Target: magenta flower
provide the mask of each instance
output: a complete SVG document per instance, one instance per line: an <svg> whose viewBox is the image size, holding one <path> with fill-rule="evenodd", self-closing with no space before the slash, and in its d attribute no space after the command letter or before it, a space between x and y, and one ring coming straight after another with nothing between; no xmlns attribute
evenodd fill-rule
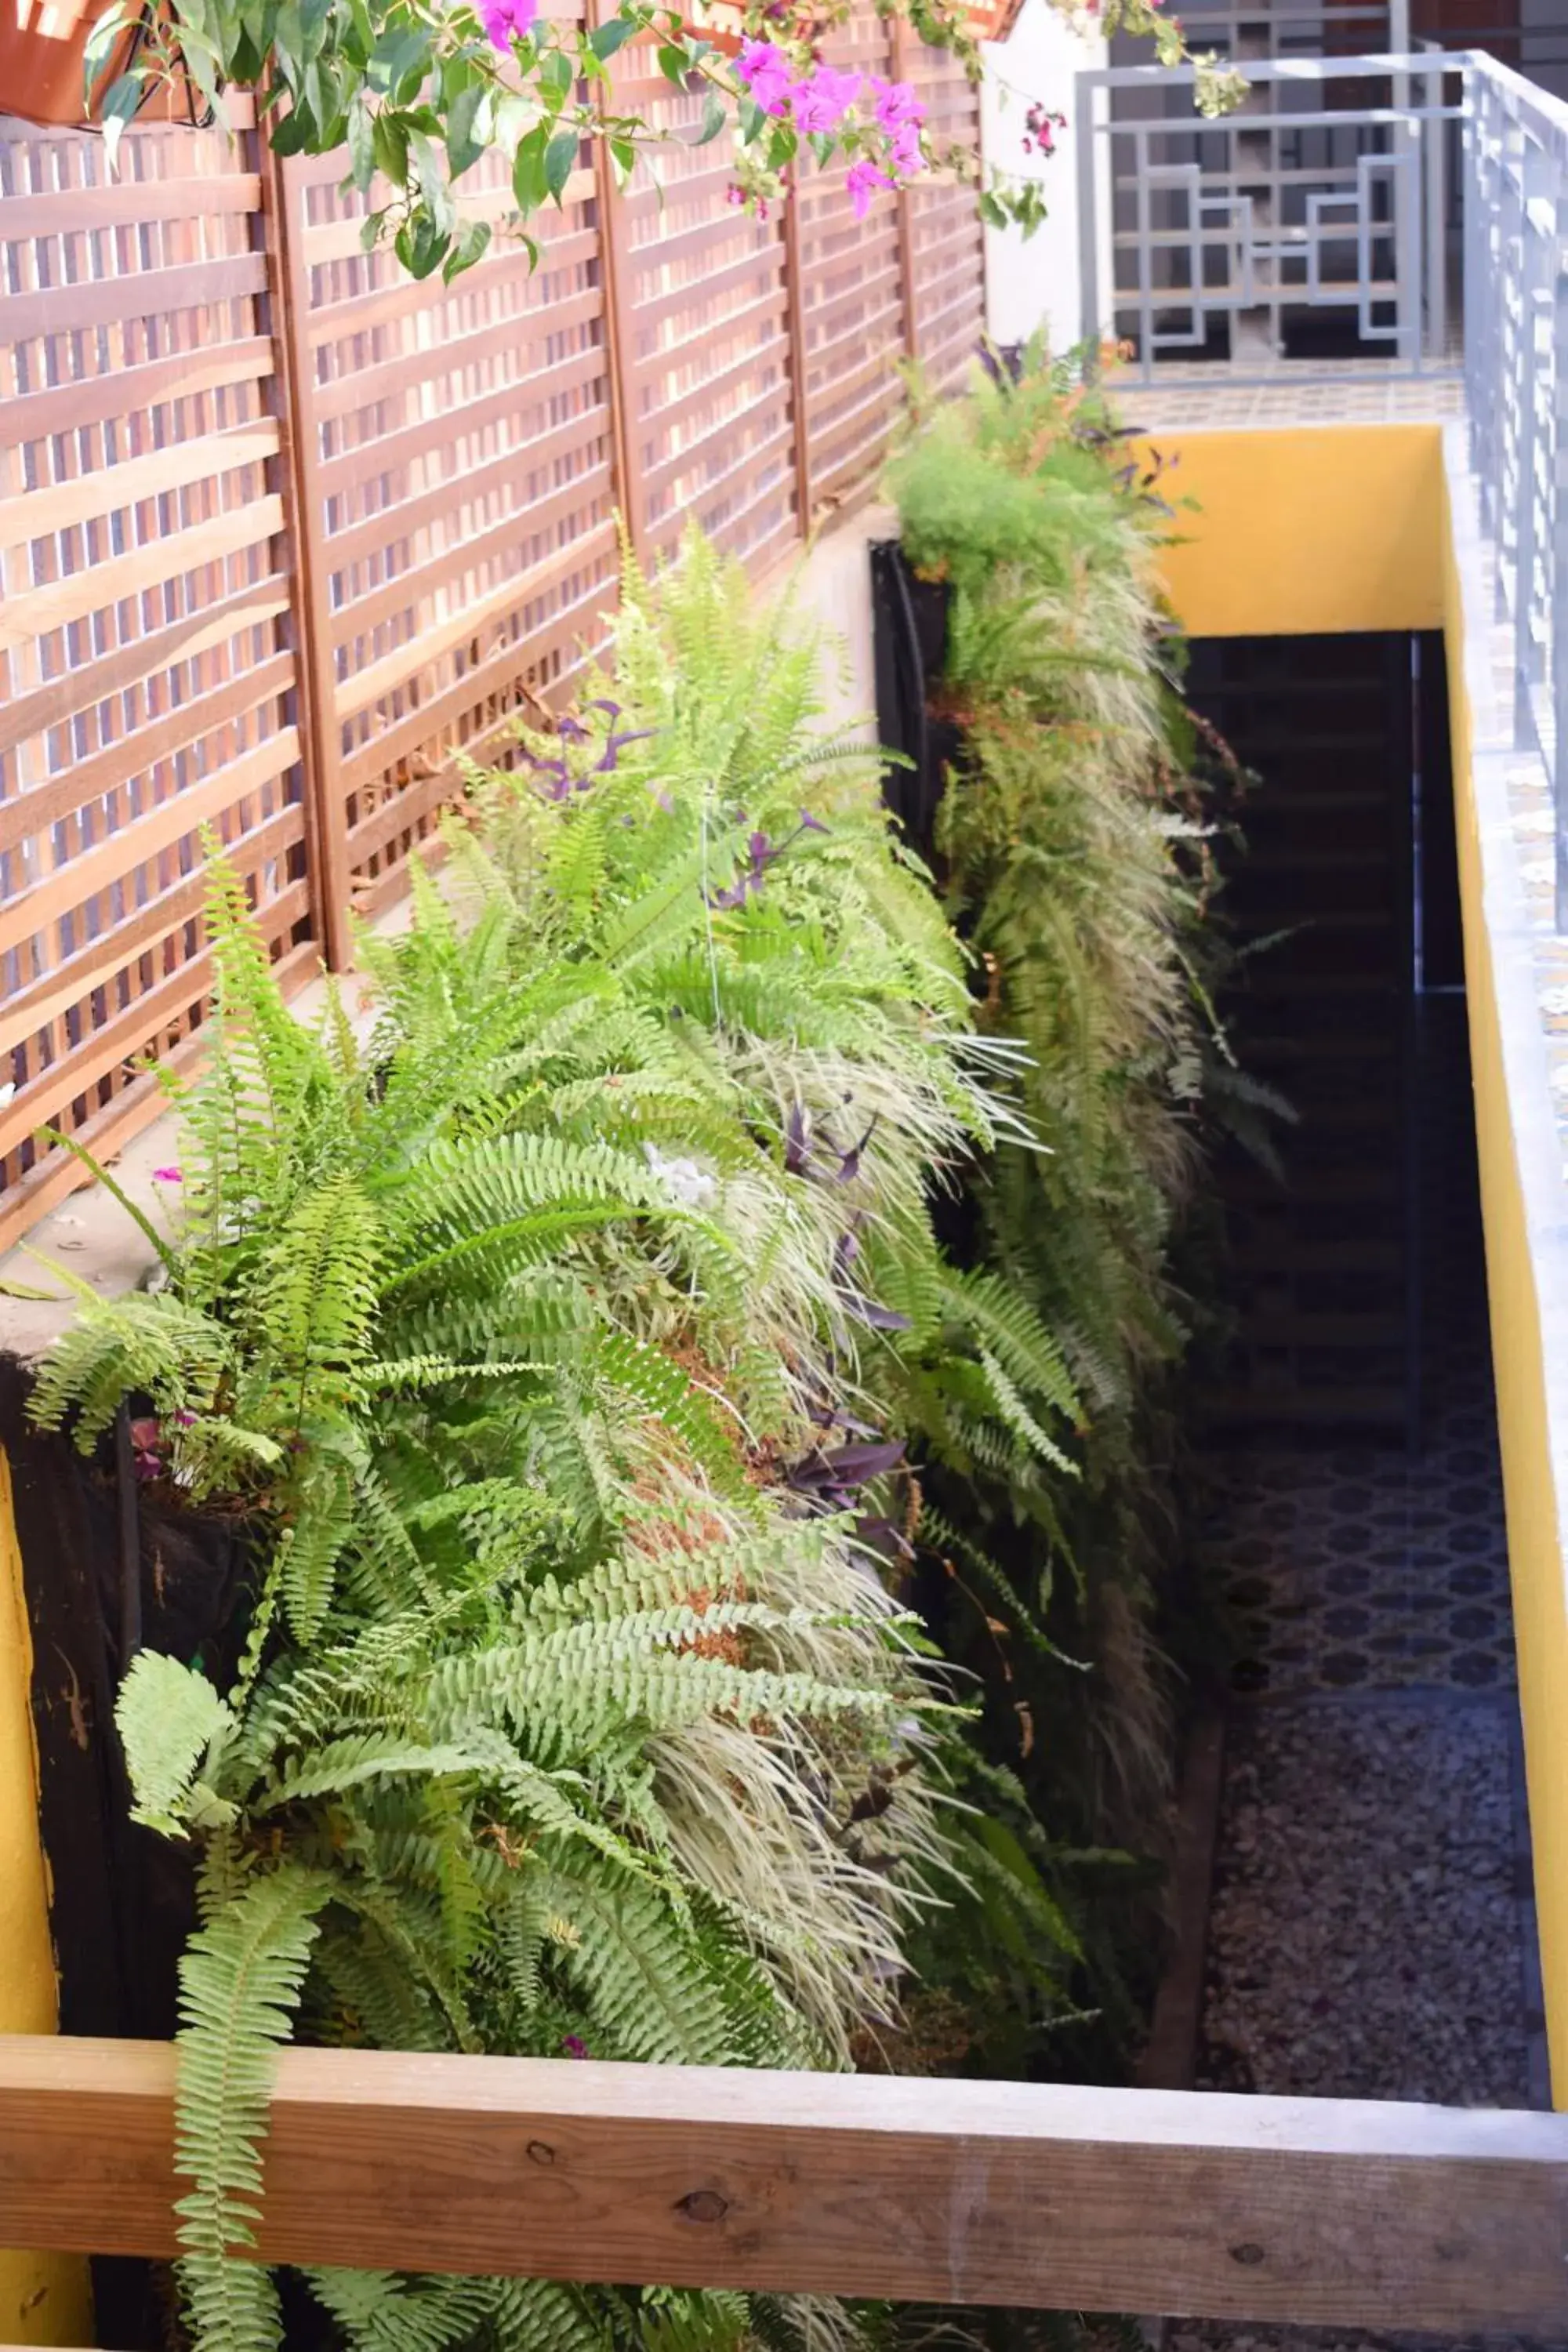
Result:
<svg viewBox="0 0 1568 2352"><path fill-rule="evenodd" d="M895 182L868 160L862 159L852 164L846 175L846 185L857 220L864 220L869 210L874 191L879 188L893 188Z"/></svg>
<svg viewBox="0 0 1568 2352"><path fill-rule="evenodd" d="M899 124L892 133L889 142L889 159L896 172L906 177L917 175L922 168L923 161L919 126L913 121Z"/></svg>
<svg viewBox="0 0 1568 2352"><path fill-rule="evenodd" d="M487 34L494 46L503 51L509 50L513 37L526 35L531 29L538 13L539 0L483 0L481 14Z"/></svg>
<svg viewBox="0 0 1568 2352"><path fill-rule="evenodd" d="M820 66L811 79L795 84L791 90L794 121L800 131L808 134L828 133L837 129L858 94L860 77L853 71L839 71L826 65Z"/></svg>
<svg viewBox="0 0 1568 2352"><path fill-rule="evenodd" d="M770 115L783 115L788 103L792 77L791 66L784 53L772 42L749 38L744 41L736 69L756 104Z"/></svg>
<svg viewBox="0 0 1568 2352"><path fill-rule="evenodd" d="M176 1164L155 1169L153 1172L153 1181L159 1183L174 1185L181 1184L184 1181L182 1169Z"/></svg>
<svg viewBox="0 0 1568 2352"><path fill-rule="evenodd" d="M910 84L868 76L868 85L875 95L875 115L879 127L892 133L905 123L919 124L925 118L926 109Z"/></svg>
<svg viewBox="0 0 1568 2352"><path fill-rule="evenodd" d="M591 2054L586 2043L576 2034L567 2034L563 2039L561 2046L570 2058L579 2061L588 2060Z"/></svg>

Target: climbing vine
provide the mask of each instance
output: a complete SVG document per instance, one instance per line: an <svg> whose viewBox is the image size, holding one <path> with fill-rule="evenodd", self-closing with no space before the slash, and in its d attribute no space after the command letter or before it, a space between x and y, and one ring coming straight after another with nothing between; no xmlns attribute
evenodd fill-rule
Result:
<svg viewBox="0 0 1568 2352"><path fill-rule="evenodd" d="M736 133L733 196L753 211L786 200L796 174L813 164L844 163L856 211L915 178L936 172L972 186L988 220L1037 227L1046 203L1037 182L984 163L974 148L934 133L912 85L840 70L824 60L824 42L848 12L848 0L754 0L725 10L725 27L652 0L634 0L587 26L546 16L533 0L173 0L142 26L134 63L100 95L96 107L112 141L159 82L187 76L221 119L226 86L259 87L263 124L281 154L346 152L348 180L362 193L385 189L364 226L367 248L386 240L413 275L455 277L481 258L494 234L491 223L464 211L464 176L492 148L508 160L516 210L500 233L530 238L526 224L563 194L587 138L601 138L618 184L657 171L659 149ZM651 47L671 88L703 100L697 128L672 129L618 103L611 60L633 40ZM981 51L959 0L879 0L882 16L902 15L921 39L952 52L977 82ZM1151 37L1163 63L1180 64L1188 56L1180 25L1157 0L1107 0L1094 26ZM138 0L114 0L88 47L89 93L141 8ZM1199 110L1218 113L1237 102L1240 83L1216 58L1197 59Z"/></svg>

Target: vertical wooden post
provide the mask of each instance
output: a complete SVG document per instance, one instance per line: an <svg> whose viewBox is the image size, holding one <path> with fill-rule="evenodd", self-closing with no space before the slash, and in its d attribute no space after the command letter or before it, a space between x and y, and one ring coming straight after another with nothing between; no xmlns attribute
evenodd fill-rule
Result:
<svg viewBox="0 0 1568 2352"><path fill-rule="evenodd" d="M802 175L797 166L792 173L784 203L784 233L786 310L791 388L792 450L800 535L803 541L810 540L814 506L804 310L804 275L800 211L804 197Z"/></svg>
<svg viewBox="0 0 1568 2352"><path fill-rule="evenodd" d="M913 230L913 194L908 184L900 185L896 198L900 255L900 282L907 357L917 365L921 358ZM891 19L893 79L912 81L914 64L920 45L904 15L896 12Z"/></svg>
<svg viewBox="0 0 1568 2352"><path fill-rule="evenodd" d="M630 219L617 185L607 138L602 133L594 141L611 415L612 447L616 504L636 560L646 570L649 558L644 485L636 458L637 369L633 311L635 272L630 239ZM589 29L595 29L615 13L615 0L586 0ZM607 111L609 94L605 81L595 81L595 100L601 118Z"/></svg>
<svg viewBox="0 0 1568 2352"><path fill-rule="evenodd" d="M337 719L323 505L320 485L319 446L309 333L309 280L303 254L303 191L287 162L273 153L263 128L258 128L270 328L275 355L275 405L279 425L281 480L294 635L310 898L324 961L331 971L345 971L352 961L346 799L342 783L342 733Z"/></svg>

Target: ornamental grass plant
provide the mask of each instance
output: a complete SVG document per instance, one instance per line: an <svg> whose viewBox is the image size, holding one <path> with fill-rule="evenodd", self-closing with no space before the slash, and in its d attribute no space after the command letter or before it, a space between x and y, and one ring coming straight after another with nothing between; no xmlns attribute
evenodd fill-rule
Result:
<svg viewBox="0 0 1568 2352"><path fill-rule="evenodd" d="M987 1463L931 1480L928 1529L946 1541L931 1614L945 1644L976 1672L986 1693L986 1752L1024 1781L1034 1822L1060 1853L1081 1851L1093 1950L1083 1987L1100 2029L1068 2047L1035 2040L1034 2063L1111 2070L1124 2058L1161 1946L1152 1907L1172 1771L1173 1686L1162 1640L1170 1581L1181 1554L1182 1367L1212 1306L1184 1281L1206 1151L1223 1128L1264 1156L1280 1104L1237 1069L1215 1007L1234 954L1220 908L1216 835L1232 825L1234 764L1197 727L1180 698L1180 646L1158 584L1159 553L1179 521L1159 459L1137 454L1087 353L1055 360L1038 341L1005 363L993 355L966 400L928 413L889 473L906 561L949 589L947 656L936 696L961 744L938 814L936 852L946 908L971 950L979 1032L1018 1053L1005 1084L1028 1142L1005 1134L976 1175L964 1258L1040 1318L1059 1348L1079 1401L1067 1446L1074 1474L1022 1489ZM985 2039L1011 2072L1030 2062L1016 2008L960 1983L973 2008L1001 2021Z"/></svg>

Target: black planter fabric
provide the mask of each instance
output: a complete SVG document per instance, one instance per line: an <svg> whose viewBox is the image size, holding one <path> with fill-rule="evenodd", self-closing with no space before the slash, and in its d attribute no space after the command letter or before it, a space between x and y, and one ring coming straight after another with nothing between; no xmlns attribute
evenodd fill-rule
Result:
<svg viewBox="0 0 1568 2352"><path fill-rule="evenodd" d="M184 1512L156 1493L123 1486L112 1444L85 1461L64 1438L40 1436L26 1418L30 1375L14 1358L0 1357L0 1444L8 1458L33 1654L32 1707L39 1754L41 1832L47 1864L63 2032L167 2040L175 2032L178 1958L195 1922L193 1856L130 1821L130 1790L112 1716L129 1627L139 1627L142 1644L203 1666L223 1687L238 1663L254 1586L253 1561L244 1521ZM93 2264L100 2340L134 2351L169 2339L168 2294L151 2265L110 2260Z"/></svg>
<svg viewBox="0 0 1568 2352"><path fill-rule="evenodd" d="M951 591L944 583L922 581L912 572L897 541L879 541L870 547L878 725L881 745L902 757L884 771L883 793L910 846L930 864L933 860L935 817L943 789L946 767L958 752L958 730L930 710L931 689L942 674L945 658Z"/></svg>

